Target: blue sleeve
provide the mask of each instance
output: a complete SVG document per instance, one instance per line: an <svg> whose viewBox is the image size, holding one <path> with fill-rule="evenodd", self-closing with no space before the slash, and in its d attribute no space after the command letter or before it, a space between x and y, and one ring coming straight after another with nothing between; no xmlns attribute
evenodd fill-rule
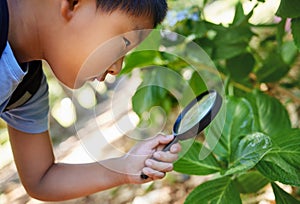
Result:
<svg viewBox="0 0 300 204"><path fill-rule="evenodd" d="M45 75L43 77L40 88L30 100L20 107L7 111L2 114L2 118L11 126L18 130L28 133L40 133L46 131L48 128L48 120L49 106L48 91L48 87Z"/></svg>

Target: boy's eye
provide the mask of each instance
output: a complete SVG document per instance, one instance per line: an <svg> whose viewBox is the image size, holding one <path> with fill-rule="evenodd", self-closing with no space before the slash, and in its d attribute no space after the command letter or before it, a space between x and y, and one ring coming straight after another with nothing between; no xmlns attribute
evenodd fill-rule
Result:
<svg viewBox="0 0 300 204"><path fill-rule="evenodd" d="M131 43L127 38L123 37L124 42L126 47L130 46Z"/></svg>

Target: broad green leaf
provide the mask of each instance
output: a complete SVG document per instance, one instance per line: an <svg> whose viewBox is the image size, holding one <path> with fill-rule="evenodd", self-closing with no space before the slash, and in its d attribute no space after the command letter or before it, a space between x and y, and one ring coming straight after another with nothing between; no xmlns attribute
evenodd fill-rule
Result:
<svg viewBox="0 0 300 204"><path fill-rule="evenodd" d="M185 201L185 204L200 204L198 203L205 204L242 204L241 199L239 193L236 189L230 177L223 177L217 179L206 182L200 185L193 190L188 196Z"/></svg>
<svg viewBox="0 0 300 204"><path fill-rule="evenodd" d="M212 153L209 153L207 157L202 160L198 159L200 158L200 151L201 149L207 152L208 151L212 152L204 146L199 142L195 142L191 145L190 141L184 141L186 142L182 142L182 151L179 155L180 159L174 163L174 169L175 171L187 174L198 175L206 175L218 172L221 168L218 162ZM188 150L187 152L185 151Z"/></svg>
<svg viewBox="0 0 300 204"><path fill-rule="evenodd" d="M244 137L240 140L236 148L231 156L231 161L230 161L228 170L225 173L225 175L228 175L237 173L248 170L254 167L263 157L267 152L271 150L272 145L270 137L261 133L257 132L257 133L252 134Z"/></svg>
<svg viewBox="0 0 300 204"><path fill-rule="evenodd" d="M146 86L148 87L143 87L139 89L136 92L132 98L132 100L133 110L139 115L140 115L146 111L148 111L154 106L156 106L161 105L161 101L166 100L165 98L167 93L168 92L164 89L160 87L156 86Z"/></svg>
<svg viewBox="0 0 300 204"><path fill-rule="evenodd" d="M274 183L272 183L273 193L274 191L276 204L300 204L300 201L295 198L291 195L286 192L277 185Z"/></svg>
<svg viewBox="0 0 300 204"><path fill-rule="evenodd" d="M190 86L193 90L196 96L197 95L198 95L206 90L207 90L207 88L205 83L202 78L197 71L194 71L191 78L189 82Z"/></svg>
<svg viewBox="0 0 300 204"><path fill-rule="evenodd" d="M214 41L215 49L213 54L213 58L216 59L228 59L236 56L246 52L248 45L249 42L253 35L253 33L248 26L240 26L238 27L230 27L227 29L218 31L216 36L213 41Z"/></svg>
<svg viewBox="0 0 300 204"><path fill-rule="evenodd" d="M253 132L255 126L254 121L254 114L250 104L247 100L243 98L233 97L228 97L225 102L226 109L226 115L224 127L219 127L224 129L220 138L218 135L207 137L206 140L209 144L214 144L214 140L218 139L219 141L217 145L214 149L214 152L219 156L223 158L227 158L228 163L233 152L233 144L238 142L239 137L249 134ZM216 123L224 124L220 121L225 119L221 118L217 118ZM215 126L218 127L218 125Z"/></svg>
<svg viewBox="0 0 300 204"><path fill-rule="evenodd" d="M292 25L291 25L293 37L294 39L294 41L298 49L300 50L300 18L295 18L297 19L292 19Z"/></svg>
<svg viewBox="0 0 300 204"><path fill-rule="evenodd" d="M217 45L213 52L213 59L215 60L224 59L228 59L236 56L246 52L248 44L249 43L243 42L239 42L241 43L223 44L221 44Z"/></svg>
<svg viewBox="0 0 300 204"><path fill-rule="evenodd" d="M257 127L258 125L257 131L262 132L270 136L271 138L275 136L280 132L285 129L288 130L291 128L291 124L289 118L289 116L286 110L282 104L275 98L258 91L254 91L250 96L250 93L247 97L247 98L251 103L251 105L253 108L256 124Z"/></svg>
<svg viewBox="0 0 300 204"><path fill-rule="evenodd" d="M146 66L157 65L157 64L160 65L161 64L158 60L160 56L160 53L157 51L150 50L147 50L143 51L137 51L130 54L126 56L125 61L125 65L121 72L121 74L125 74L130 72L135 68L141 68Z"/></svg>
<svg viewBox="0 0 300 204"><path fill-rule="evenodd" d="M273 148L271 151L266 154L264 158L260 161L256 167L260 172L268 178L274 181L278 181L282 183L291 185L300 186L300 128L295 130L285 131L279 131L276 137L272 138Z"/></svg>
<svg viewBox="0 0 300 204"><path fill-rule="evenodd" d="M254 34L251 30L249 26L243 26L235 27L234 26L227 28L228 29L218 31L218 32L214 40L214 41L217 47L218 46L221 44L228 44L226 45L241 43L241 42L245 42L248 43L251 38L252 38Z"/></svg>
<svg viewBox="0 0 300 204"><path fill-rule="evenodd" d="M280 3L279 7L276 13L276 15L287 18L293 18L300 17L300 1L296 0L281 0Z"/></svg>
<svg viewBox="0 0 300 204"><path fill-rule="evenodd" d="M236 56L227 60L226 66L229 71L230 75L234 80L239 81L243 80L244 78L248 77L249 73L253 70L255 64L255 60L251 53L244 53L243 54Z"/></svg>
<svg viewBox="0 0 300 204"><path fill-rule="evenodd" d="M287 74L287 73L290 69L289 65L286 64L282 58L282 57L280 54L276 53L270 53L267 59L263 62L263 66L259 68L257 72L256 73L258 81L263 82L273 82L277 81Z"/></svg>
<svg viewBox="0 0 300 204"><path fill-rule="evenodd" d="M270 181L265 177L257 171L251 171L237 177L234 181L236 187L240 193L255 193L268 184Z"/></svg>
<svg viewBox="0 0 300 204"><path fill-rule="evenodd" d="M163 69L158 68L154 70L150 68L145 70L144 71L144 76L142 84L138 87L138 89L132 98L132 102L133 110L140 116L143 112L148 111L154 106L162 106L164 100L168 100L167 97L168 91L168 87L166 84L165 86L166 80L164 80L166 77L167 73L163 72ZM168 84L170 87L173 82L171 74L170 76Z"/></svg>

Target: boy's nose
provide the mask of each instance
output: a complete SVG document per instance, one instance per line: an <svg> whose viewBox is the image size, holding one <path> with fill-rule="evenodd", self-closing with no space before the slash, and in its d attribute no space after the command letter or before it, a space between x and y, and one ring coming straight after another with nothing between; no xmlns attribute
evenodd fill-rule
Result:
<svg viewBox="0 0 300 204"><path fill-rule="evenodd" d="M108 73L112 75L116 75L120 73L121 69L122 69L123 61L124 58L122 58L117 61L108 69Z"/></svg>

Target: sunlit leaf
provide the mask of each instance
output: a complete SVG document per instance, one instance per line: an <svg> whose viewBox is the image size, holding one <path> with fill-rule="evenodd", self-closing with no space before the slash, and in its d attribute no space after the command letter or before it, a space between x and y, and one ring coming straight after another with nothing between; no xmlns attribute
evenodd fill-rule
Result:
<svg viewBox="0 0 300 204"><path fill-rule="evenodd" d="M139 115L141 115L143 112L148 111L154 106L156 106L160 105L162 100L166 100L165 97L167 93L167 91L161 87L155 86L146 86L148 87L143 87L139 89L138 90L132 98L133 108L134 111Z"/></svg>
<svg viewBox="0 0 300 204"><path fill-rule="evenodd" d="M160 53L157 51L149 50L145 50L147 51L140 51L134 52L126 56L125 61L125 65L121 72L121 74L125 74L130 72L135 68L141 68L145 66L157 65L158 64L157 61L154 60L159 59Z"/></svg>
<svg viewBox="0 0 300 204"><path fill-rule="evenodd" d="M300 169L300 129L289 131L280 131L277 133L277 137L272 138L273 148L262 160L258 163L257 168L260 172L268 178L274 181L279 181L282 183L291 185L300 186L300 173L299 175Z"/></svg>
<svg viewBox="0 0 300 204"><path fill-rule="evenodd" d="M240 196L233 183L230 177L223 177L218 179L217 179L206 182L202 184L197 187L190 193L185 201L185 204L197 204L202 203L223 204L242 204Z"/></svg>
<svg viewBox="0 0 300 204"><path fill-rule="evenodd" d="M214 139L220 139L217 145L214 149L214 151L217 155L225 158L229 161L230 156L233 152L233 144L239 142L239 137L245 135L250 134L254 131L255 127L254 120L254 114L250 104L247 100L243 98L233 97L228 97L225 102L226 108L226 115L224 127L222 134L220 138L216 134L215 138L211 136L206 138L208 144L214 144ZM216 120L216 123L222 124L223 117ZM214 131L212 126L212 131ZM218 127L218 125L215 126Z"/></svg>
<svg viewBox="0 0 300 204"><path fill-rule="evenodd" d="M244 137L241 139L233 152L229 166L228 170L225 173L225 175L228 175L248 170L254 167L263 157L267 152L271 150L272 145L271 140L268 136L258 132Z"/></svg>
<svg viewBox="0 0 300 204"><path fill-rule="evenodd" d="M193 90L196 96L197 95L198 95L206 90L207 90L206 84L205 83L197 71L195 71L192 75L192 76L189 82L190 86Z"/></svg>
<svg viewBox="0 0 300 204"><path fill-rule="evenodd" d="M258 128L257 131L262 132L268 135L272 138L273 137L283 130L288 130L291 128L291 124L289 118L289 116L284 106L275 98L258 91L254 91L251 95L249 93L247 97L247 98L251 103L251 105L253 108L254 113Z"/></svg>

